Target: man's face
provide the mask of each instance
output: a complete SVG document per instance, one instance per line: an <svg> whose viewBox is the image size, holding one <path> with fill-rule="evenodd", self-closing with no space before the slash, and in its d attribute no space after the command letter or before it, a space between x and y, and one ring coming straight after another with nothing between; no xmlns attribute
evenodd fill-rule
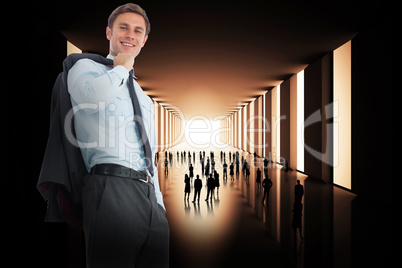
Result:
<svg viewBox="0 0 402 268"><path fill-rule="evenodd" d="M107 27L106 32L107 39L109 40L110 54L114 56L118 56L116 55L123 52L132 54L134 58L139 54L147 39L145 22L144 18L140 15L132 12L129 12L118 15L113 24L111 28Z"/></svg>

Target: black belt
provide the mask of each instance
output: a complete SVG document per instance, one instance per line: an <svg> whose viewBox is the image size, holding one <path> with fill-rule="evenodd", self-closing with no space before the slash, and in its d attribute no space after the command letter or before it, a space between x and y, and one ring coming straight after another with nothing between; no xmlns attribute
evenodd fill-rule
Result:
<svg viewBox="0 0 402 268"><path fill-rule="evenodd" d="M90 174L104 175L108 175L120 177L124 178L137 180L141 181L145 183L151 183L152 185L152 179L148 174L146 171L140 170L142 171L137 171L130 168L126 167L116 164L99 164L92 167Z"/></svg>

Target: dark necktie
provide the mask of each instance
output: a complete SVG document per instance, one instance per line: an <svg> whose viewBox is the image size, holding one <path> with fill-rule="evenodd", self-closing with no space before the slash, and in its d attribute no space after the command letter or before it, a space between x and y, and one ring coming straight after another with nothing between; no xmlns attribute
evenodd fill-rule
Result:
<svg viewBox="0 0 402 268"><path fill-rule="evenodd" d="M152 177L154 175L152 159L152 153L147 135L145 130L145 126L143 120L139 102L137 96L135 92L133 80L134 74L132 69L129 74L129 91L133 106L134 110L134 119L138 128L140 137L140 141L142 142L145 159L147 166L148 169Z"/></svg>

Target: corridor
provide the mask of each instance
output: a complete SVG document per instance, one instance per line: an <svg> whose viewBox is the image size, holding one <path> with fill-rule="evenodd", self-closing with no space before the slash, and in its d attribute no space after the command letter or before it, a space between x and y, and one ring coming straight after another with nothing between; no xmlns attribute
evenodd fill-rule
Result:
<svg viewBox="0 0 402 268"><path fill-rule="evenodd" d="M250 154L239 150L239 159L243 157L250 165L250 177L247 181L241 170L239 176L230 177L228 168L228 180L223 180L223 161L220 151L225 152L225 160L229 164L229 152L236 153L238 149L223 145L223 149L209 148L203 150L208 158L213 150L220 183L219 195L216 190L212 202L206 202L206 177L202 174L199 150L191 147L184 142L167 151L173 155L168 166L168 174L165 174L164 161L164 154L160 152L158 168L161 188L164 196L171 233L171 267L256 267L264 265L271 267L352 267L353 261L362 253L356 251L361 245L361 241L352 241L353 237L358 237L358 231L352 236L353 220L360 221L353 208L354 194L336 187L309 179L304 174L290 170L286 175L281 166L272 163L268 163L268 177L273 181L268 203L261 204L263 190L256 185L257 169L263 170L263 162L261 158L255 158ZM189 200L184 200L184 176L189 173L188 152L191 152L191 162L194 167L194 176L199 175L203 183L200 201L193 203L193 183ZM294 187L299 179L305 192L302 202L302 236L292 228L292 220L294 216ZM182 152L186 152L186 157L181 157Z"/></svg>
<svg viewBox="0 0 402 268"><path fill-rule="evenodd" d="M83 178L88 169L80 175L69 169L84 165L78 152L66 162L61 159L77 148L110 151L115 162L126 161L124 167L136 167L139 153L132 141L141 141L131 127L134 110L128 90L120 76L123 64L103 65L101 75L83 68L92 78L78 85L88 85L89 81L108 81L111 70L116 76L114 86L98 82L91 92L110 93L111 87L119 94L110 98L91 100L70 108L71 94L59 95L56 80L75 53L98 58L114 56L113 46L135 50L135 90L138 94L152 153L157 153L158 178L170 228L170 268L281 267L313 268L390 267L394 263L395 211L394 159L395 145L394 132L393 40L393 5L386 1L366 3L359 1L264 1L248 1L240 5L221 1L139 1L134 2L143 8L140 28L121 35L128 39L109 38L109 17L115 9L127 1L68 2L55 5L35 3L31 13L29 75L29 98L22 89L14 106L21 111L11 113L13 134L10 144L13 170L30 172L18 172L17 178L6 179L5 189L13 189L13 215L6 215L22 225L22 234L16 241L14 260L28 261L30 266L66 268L84 268L86 264L85 239L80 223L75 225L64 216L76 216L59 201L71 201L80 221ZM207 201L207 176L202 173L200 151L215 164L220 186L214 189L212 200ZM95 127L83 120L82 126L90 132L87 143L80 140L75 131L76 116L87 111L76 107L97 107L91 114ZM62 175L45 177L53 186L46 184L38 192L38 178L47 173L42 171L44 160ZM258 168L272 183L267 200L263 204L264 188L256 182ZM195 177L190 181L190 198L185 200L185 178L192 163ZM198 174L203 184L199 203L194 201L194 180ZM230 167L237 152L239 156L239 175L230 176ZM251 166L248 179L242 170L242 158ZM301 200L294 195L298 180L303 189ZM22 112L29 114L28 127L18 114ZM140 29L151 30L136 37L130 36ZM227 164L227 180L222 172L225 160ZM35 258L21 258L21 252L28 253ZM56 182L62 176L69 177L65 183ZM46 152L49 146L56 146L51 155ZM126 41L130 38L140 42L141 46ZM60 107L62 115L58 116L53 109ZM46 217L50 209L54 217L50 220ZM50 133L65 142L52 140ZM264 169L264 156L269 160ZM144 143L144 156L148 148Z"/></svg>

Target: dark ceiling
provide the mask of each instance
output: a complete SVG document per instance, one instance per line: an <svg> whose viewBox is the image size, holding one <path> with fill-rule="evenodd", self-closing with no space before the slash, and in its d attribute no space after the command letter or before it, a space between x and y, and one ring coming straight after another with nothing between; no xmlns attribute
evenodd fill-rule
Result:
<svg viewBox="0 0 402 268"><path fill-rule="evenodd" d="M186 119L199 115L212 119L216 117L229 114L301 70L327 52L332 51L386 15L387 7L384 2L368 1L361 4L351 1L282 1L278 2L266 1L155 1L134 1L145 9L151 22L151 32L144 48L136 59L135 72L139 83L147 94L168 109L181 112ZM105 36L105 31L108 17L115 7L128 1L67 1L56 5L36 4L37 14L49 24L61 31L68 40L85 52L91 52L108 55L108 41Z"/></svg>

